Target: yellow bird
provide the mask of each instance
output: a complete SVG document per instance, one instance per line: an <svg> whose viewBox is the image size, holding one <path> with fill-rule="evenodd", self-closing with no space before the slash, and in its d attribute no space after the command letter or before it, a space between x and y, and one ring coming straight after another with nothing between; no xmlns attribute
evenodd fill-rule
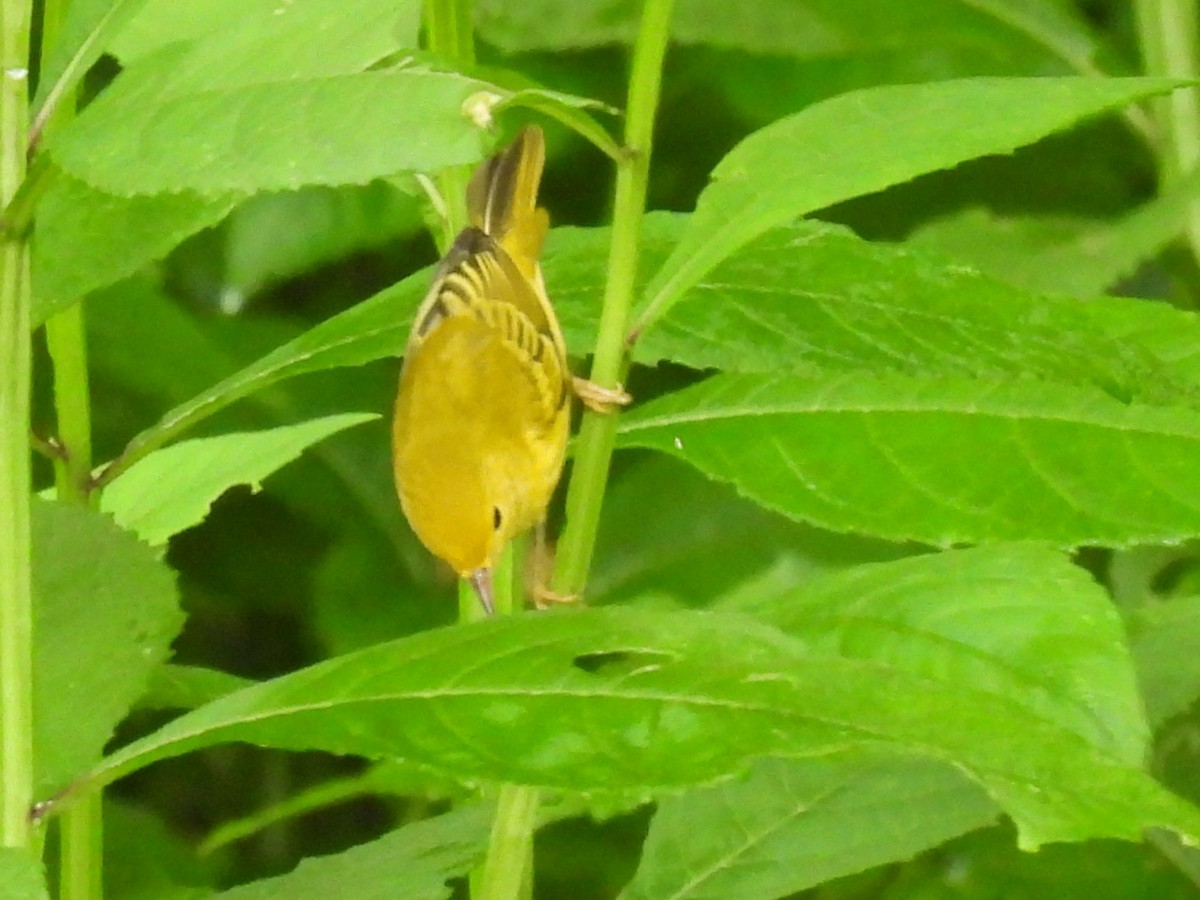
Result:
<svg viewBox="0 0 1200 900"><path fill-rule="evenodd" d="M482 164L468 187L469 226L459 235L441 263L430 290L417 313L405 353L392 427L394 475L401 505L415 533L429 550L472 583L486 611L492 613L491 569L510 540L542 521L563 465L568 432L572 384L561 330L544 288L539 259L548 227L548 214L536 204L544 160L544 139L539 127L526 127L509 147Z"/></svg>

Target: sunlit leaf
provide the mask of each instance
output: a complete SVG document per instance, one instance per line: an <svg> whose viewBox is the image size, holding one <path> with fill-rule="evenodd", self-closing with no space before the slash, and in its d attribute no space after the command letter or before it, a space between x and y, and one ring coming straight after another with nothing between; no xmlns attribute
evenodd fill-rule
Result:
<svg viewBox="0 0 1200 900"><path fill-rule="evenodd" d="M718 375L700 384L634 409L621 420L622 444L671 452L772 510L830 529L940 545L997 540L1044 540L1065 546L1094 543L1115 546L1157 541L1177 541L1200 534L1200 476L1190 461L1200 449L1200 414L1186 409L1127 404L1092 390L1032 382L846 375L825 377Z"/></svg>
<svg viewBox="0 0 1200 900"><path fill-rule="evenodd" d="M204 198L188 192L124 198L101 191L69 175L60 174L39 205L38 224L32 246L32 270L34 297L32 316L35 327L90 292L113 283L162 258L183 239L219 221L234 207L238 197L227 195Z"/></svg>
<svg viewBox="0 0 1200 900"><path fill-rule="evenodd" d="M65 97L70 97L90 68L96 63L115 37L147 4L147 0L78 0L66 7L66 15L60 31L40 69L37 92L34 99L35 117L40 119L52 91L59 101Z"/></svg>
<svg viewBox="0 0 1200 900"><path fill-rule="evenodd" d="M1018 823L1025 845L1095 836L1133 836L1154 823L1190 833L1200 831L1200 813L1160 789L1147 775L1013 699L962 685L952 671L937 678L878 663L811 652L803 642L739 616L611 609L521 616L429 632L354 653L223 698L118 751L93 772L90 784L95 787L157 760L223 741L406 758L464 776L580 791L677 789L741 770L759 756L813 756L858 745L889 747L950 762L977 780Z"/></svg>
<svg viewBox="0 0 1200 900"><path fill-rule="evenodd" d="M1061 553L1032 544L1022 543L968 549L848 568L798 585L777 578L768 584L749 583L721 606L746 611L806 640L812 648L839 655L881 662L938 678L953 670L960 681L997 694L1014 697L1134 766L1146 757L1149 736L1122 620L1107 594L1086 571L1068 563Z"/></svg>
<svg viewBox="0 0 1200 900"><path fill-rule="evenodd" d="M117 34L108 47L128 69L170 46L187 46L187 64L172 73L164 88L172 91L199 90L218 84L247 83L254 80L309 77L322 73L358 71L398 49L416 47L421 5L417 0L361 0L355 4L355 16L344 16L345 6L337 0L305 0L282 5L276 0L190 0L185 6L173 0L147 0L137 16Z"/></svg>
<svg viewBox="0 0 1200 900"><path fill-rule="evenodd" d="M848 93L813 105L755 132L740 143L713 169L712 182L701 194L685 237L647 288L652 317L657 317L717 264L758 235L795 217L984 155L1008 152L1089 117L1180 86L1180 82L1158 79L1096 79L1090 78L982 79L886 86Z"/></svg>
<svg viewBox="0 0 1200 900"><path fill-rule="evenodd" d="M64 169L93 185L115 194L154 194L186 190L209 194L295 189L307 185L359 184L403 171L428 171L481 160L485 147L482 133L461 110L467 98L488 86L456 74L403 67L364 72L212 88L199 93L161 95L157 84L175 60L169 59L149 72L130 71L54 140L49 149Z"/></svg>
<svg viewBox="0 0 1200 900"><path fill-rule="evenodd" d="M327 900L332 897L352 896L358 900L443 900L451 895L446 881L464 873L482 857L490 830L493 808L489 803L460 806L448 813L405 826L371 842L354 847L342 853L304 860L294 871L284 875L236 887L215 895L228 900Z"/></svg>
<svg viewBox="0 0 1200 900"><path fill-rule="evenodd" d="M5 900L48 900L49 896L43 877L41 860L28 851L13 847L0 847L0 882Z"/></svg>
<svg viewBox="0 0 1200 900"><path fill-rule="evenodd" d="M157 553L98 513L57 503L35 501L33 522L35 618L34 628L35 756L39 795L62 786L100 759L102 748L143 691L153 670L164 661L184 619L177 605L174 574L159 560ZM97 673L103 673L103 690L97 690Z"/></svg>
<svg viewBox="0 0 1200 900"><path fill-rule="evenodd" d="M172 536L205 520L213 502L228 489L241 483L257 487L262 479L297 457L307 447L349 427L377 418L375 413L350 413L279 427L265 431L237 433L194 439L169 446L141 459L103 492L100 509L113 515L118 525L133 532L153 547L164 543Z"/></svg>
<svg viewBox="0 0 1200 900"><path fill-rule="evenodd" d="M249 685L252 681L213 669L183 665L167 664L157 668L152 674L145 693L139 702L139 707L147 709L191 709L203 705Z"/></svg>
<svg viewBox="0 0 1200 900"><path fill-rule="evenodd" d="M899 861L994 820L998 810L976 786L947 766L927 760L890 758L851 753L808 760L763 760L738 779L661 802L649 830L638 871L621 896L622 900L707 900L735 897L745 900L770 900L798 892L827 880L890 862Z"/></svg>

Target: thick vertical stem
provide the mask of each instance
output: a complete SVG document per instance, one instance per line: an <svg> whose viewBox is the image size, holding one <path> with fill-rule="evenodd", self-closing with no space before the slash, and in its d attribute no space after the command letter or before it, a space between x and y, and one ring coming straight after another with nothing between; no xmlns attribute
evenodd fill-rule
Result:
<svg viewBox="0 0 1200 900"><path fill-rule="evenodd" d="M1136 8L1139 37L1146 74L1176 77L1193 80L1200 79L1200 28L1195 0L1137 0ZM1161 133L1159 160L1164 185L1172 184L1192 171L1200 161L1200 99L1195 88L1173 92L1155 102L1156 119ZM1192 206L1187 228L1188 240L1195 258L1200 261L1200 202Z"/></svg>
<svg viewBox="0 0 1200 900"><path fill-rule="evenodd" d="M92 435L84 304L82 300L52 317L46 324L46 339L53 369L55 410L58 442L63 452L55 461L56 493L60 501L81 505L91 502ZM80 797L60 818L60 900L99 900L103 893L103 799L100 791ZM69 0L45 0L43 5L41 58L45 60L59 38ZM74 116L75 108L73 91L63 96L48 120L41 124L45 130L52 131Z"/></svg>
<svg viewBox="0 0 1200 900"><path fill-rule="evenodd" d="M59 900L100 900L103 894L103 820L101 814L102 792L96 791L80 794L60 818L61 859Z"/></svg>
<svg viewBox="0 0 1200 900"><path fill-rule="evenodd" d="M473 35L473 0L425 0L425 38L427 48L453 62L463 69L469 69L476 62ZM469 166L451 166L438 173L437 182L444 208L443 232L436 236L439 252L446 253L457 234L467 225L465 197L471 174Z"/></svg>
<svg viewBox="0 0 1200 900"><path fill-rule="evenodd" d="M531 875L532 843L536 824L539 796L537 790L511 785L501 785L497 799L497 807L489 843L488 859L480 875L473 885L473 896L486 900L514 900L531 894Z"/></svg>
<svg viewBox="0 0 1200 900"><path fill-rule="evenodd" d="M32 633L29 452L31 339L27 241L23 233L0 233L0 846L24 847L30 845L31 833L28 815L32 798L33 767L32 738ZM31 3L26 0L0 0L0 210L9 205L24 177L28 122L28 59Z"/></svg>
<svg viewBox="0 0 1200 900"><path fill-rule="evenodd" d="M627 107L625 140L628 157L618 166L612 234L606 286L591 379L601 387L614 387L620 382L627 367L625 337L636 283L638 247L648 179L654 120L659 97L662 67L668 39L673 0L646 0L634 53ZM587 580L617 428L618 415L584 412L566 504L567 525L559 545L554 584L555 592L566 595L581 594Z"/></svg>

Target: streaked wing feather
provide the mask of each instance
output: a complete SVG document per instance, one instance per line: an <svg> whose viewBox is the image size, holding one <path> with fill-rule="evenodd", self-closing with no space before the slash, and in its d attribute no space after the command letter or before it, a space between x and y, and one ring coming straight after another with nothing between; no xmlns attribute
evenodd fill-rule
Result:
<svg viewBox="0 0 1200 900"><path fill-rule="evenodd" d="M547 412L557 411L568 399L568 385L565 346L556 318L544 295L522 275L503 248L491 237L476 228L468 228L461 234L446 257L430 291L416 316L407 352L412 353L445 318L458 315L473 315L496 331L497 337L530 366L530 377L537 381L547 402Z"/></svg>

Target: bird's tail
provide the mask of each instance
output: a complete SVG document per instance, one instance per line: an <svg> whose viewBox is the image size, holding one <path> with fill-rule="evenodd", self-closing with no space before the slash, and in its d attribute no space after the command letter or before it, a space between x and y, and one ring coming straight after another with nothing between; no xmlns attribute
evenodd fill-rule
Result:
<svg viewBox="0 0 1200 900"><path fill-rule="evenodd" d="M532 281L538 281L538 263L549 224L547 211L537 206L537 195L544 164L545 150L543 133L538 126L526 126L510 145L480 166L469 185L467 197L470 224L482 230L503 247L523 274Z"/></svg>

